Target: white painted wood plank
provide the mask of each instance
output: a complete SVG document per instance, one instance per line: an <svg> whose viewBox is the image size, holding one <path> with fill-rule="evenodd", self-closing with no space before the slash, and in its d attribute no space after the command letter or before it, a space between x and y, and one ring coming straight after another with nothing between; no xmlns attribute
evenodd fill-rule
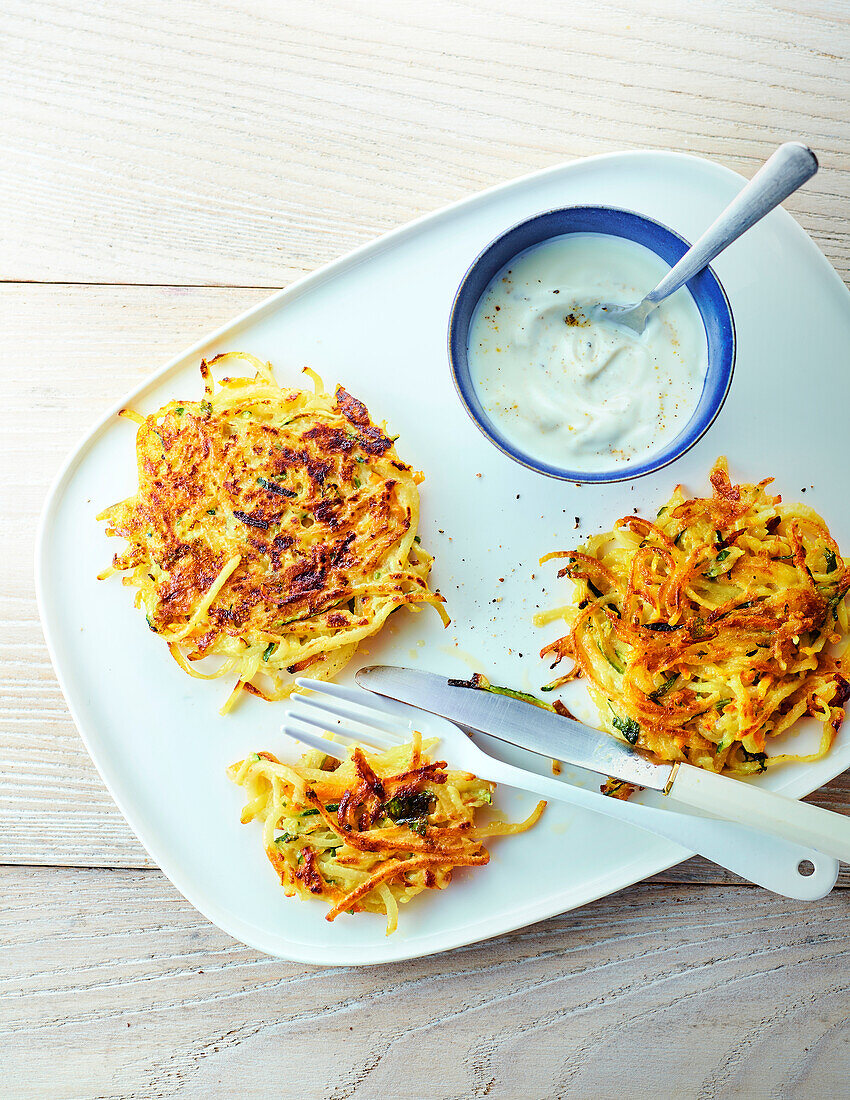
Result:
<svg viewBox="0 0 850 1100"><path fill-rule="evenodd" d="M117 865L125 870L0 867L0 1062L8 1095L58 1098L180 1096L405 1097L832 1097L847 1091L848 908L846 894L805 906L741 886L688 887L646 884L529 930L442 957L373 970L312 970L257 955L208 925L149 864L88 760L56 685L36 621L31 565L34 524L48 483L67 451L99 413L175 351L264 296L241 286L276 287L400 223L496 182L575 156L624 148L672 148L715 157L748 175L781 139L800 136L817 148L824 171L787 204L846 278L848 273L850 11L845 0L711 0L686 6L675 0L532 1L519 8L505 0L438 0L428 5L352 0L210 2L11 0L3 8L0 133L0 279L146 286L6 286L0 289L0 323L5 339L0 395L6 415L0 457L3 571L0 580L0 863ZM663 877L676 881L724 881L716 869L697 859ZM823 803L850 812L850 778L846 774L818 796Z"/></svg>
<svg viewBox="0 0 850 1100"><path fill-rule="evenodd" d="M0 514L3 518L3 568L0 579L0 862L150 866L150 862L106 791L76 731L55 678L38 621L32 566L36 524L47 489L66 455L99 416L125 392L179 350L266 295L264 291L219 289L66 287L6 284L0 287L0 328L4 333L6 352L0 374L0 401L9 413L0 450Z"/></svg>
<svg viewBox="0 0 850 1100"><path fill-rule="evenodd" d="M305 0L301 3L132 0L106 7L98 0L7 0L3 15L0 205L6 238L0 257L0 277L23 280L281 285L397 225L491 184L573 157L626 148L672 149L708 155L750 175L780 139L802 137L817 149L825 170L788 204L844 275L850 270L850 247L841 225L850 195L847 4L655 0L564 3L534 0L519 7L508 0L436 0L424 6L387 0Z"/></svg>
<svg viewBox="0 0 850 1100"><path fill-rule="evenodd" d="M817 1100L844 1095L848 1066L847 1001L850 907L838 894L811 905L778 900L753 889L640 886L513 935L429 959L371 969L309 968L262 956L235 943L200 917L157 872L32 870L0 868L5 912L0 915L0 1058L9 1095L37 1098L214 1096L414 1100L482 1096L498 1100L550 1097L782 1097Z"/></svg>

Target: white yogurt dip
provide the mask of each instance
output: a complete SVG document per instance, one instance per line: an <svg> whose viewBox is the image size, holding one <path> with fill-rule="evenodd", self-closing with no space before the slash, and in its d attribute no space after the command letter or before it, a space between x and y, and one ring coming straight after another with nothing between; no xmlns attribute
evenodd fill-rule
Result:
<svg viewBox="0 0 850 1100"><path fill-rule="evenodd" d="M496 275L478 304L469 329L468 358L471 379L490 419L510 443L530 456L559 467L584 472L610 471L642 460L674 439L691 418L700 397L707 368L707 347L703 322L686 287L675 293L651 315L641 336L606 320L589 322L579 307L601 302L634 304L658 283L669 268L653 251L622 237L585 233L556 237L524 251Z"/></svg>

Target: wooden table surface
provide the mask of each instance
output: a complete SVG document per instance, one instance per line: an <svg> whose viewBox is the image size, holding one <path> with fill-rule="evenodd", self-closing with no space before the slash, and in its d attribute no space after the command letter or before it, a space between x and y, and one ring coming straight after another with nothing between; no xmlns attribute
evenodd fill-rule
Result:
<svg viewBox="0 0 850 1100"><path fill-rule="evenodd" d="M305 1098L542 1097L835 1097L848 1094L848 894L839 890L813 905L782 900L740 883L698 860L571 914L441 957L373 969L314 969L265 957L234 942L194 911L151 863L108 796L77 735L52 671L38 622L31 567L35 525L46 490L63 457L104 409L178 350L285 283L397 225L496 182L571 158L623 148L675 149L710 156L749 176L781 139L800 137L818 151L822 172L786 204L846 280L850 271L850 239L844 229L850 195L850 0L744 0L579 2L283 0L123 0L7 0L0 17L3 153L0 168L2 215L2 470L0 882L4 899L0 999L0 1093L17 1097L279 1096ZM823 804L850 811L847 774L816 797Z"/></svg>

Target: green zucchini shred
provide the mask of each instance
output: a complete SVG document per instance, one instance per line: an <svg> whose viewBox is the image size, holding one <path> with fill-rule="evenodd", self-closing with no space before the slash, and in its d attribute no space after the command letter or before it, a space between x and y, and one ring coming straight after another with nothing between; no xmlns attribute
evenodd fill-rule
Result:
<svg viewBox="0 0 850 1100"><path fill-rule="evenodd" d="M620 676L625 674L625 667L617 664L615 660L602 648L601 644L597 640L597 648L602 655Z"/></svg>
<svg viewBox="0 0 850 1100"><path fill-rule="evenodd" d="M552 710L551 705L530 693L490 684L485 690L491 693L516 699L520 701L525 702L543 709Z"/></svg>
<svg viewBox="0 0 850 1100"><path fill-rule="evenodd" d="M767 755L763 752L751 753L742 746L740 747L746 761L758 763L760 772L766 771L767 767Z"/></svg>
<svg viewBox="0 0 850 1100"><path fill-rule="evenodd" d="M719 568L722 564L729 556L731 552L729 549L722 549L717 555L713 562L705 572L704 576L711 578L717 577L724 569Z"/></svg>
<svg viewBox="0 0 850 1100"><path fill-rule="evenodd" d="M624 718L618 715L614 715L612 722L615 729L622 733L625 738L631 745L635 745L638 740L640 732L640 726L638 722L628 716Z"/></svg>
<svg viewBox="0 0 850 1100"><path fill-rule="evenodd" d="M664 681L662 685L650 693L648 697L652 701L657 703L659 699L665 695L671 688L678 678L678 673L675 673Z"/></svg>

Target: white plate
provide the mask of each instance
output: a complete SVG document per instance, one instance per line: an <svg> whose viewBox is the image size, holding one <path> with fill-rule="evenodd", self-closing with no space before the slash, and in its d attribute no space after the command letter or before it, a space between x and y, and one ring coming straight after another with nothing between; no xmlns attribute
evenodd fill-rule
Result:
<svg viewBox="0 0 850 1100"><path fill-rule="evenodd" d="M330 387L339 380L400 434L399 453L424 472L422 542L436 554L435 582L446 596L453 623L445 632L432 610L395 616L380 637L367 644L342 679L350 680L359 663L411 664L456 676L484 670L493 681L533 690L549 677L536 652L557 630L538 631L532 624L533 611L565 600L553 564L537 567L540 554L569 546L635 508L652 515L679 480L701 493L716 455L727 453L734 478L753 480L773 474L786 499L800 498L823 512L841 546L850 546L850 513L846 505L846 410L850 404L850 295L813 242L783 210L773 212L714 265L731 299L737 325L738 359L732 390L719 419L700 443L675 465L631 484L580 487L540 477L510 461L486 442L465 414L453 390L446 359L446 325L453 294L470 260L498 233L521 219L555 206L577 203L616 204L653 217L693 240L741 186L741 177L708 161L678 154L639 152L589 158L503 185L402 228L285 289L179 357L121 402L149 412L171 398L200 395L199 359L225 350L247 350L273 362L281 380L296 382L305 363L318 370ZM259 827L238 825L242 794L225 778L225 765L259 747L287 755L278 706L247 697L227 719L217 715L229 685L189 679L132 606L132 593L117 580L95 581L119 543L106 538L94 514L135 491L134 425L116 417L117 406L91 433L59 474L43 513L36 554L38 602L57 675L85 743L117 803L149 852L187 899L230 934L266 952L318 964L361 964L413 957L479 940L564 911L649 876L686 857L682 849L607 819L552 805L533 833L492 841L489 867L457 877L449 891L424 894L402 913L399 932L386 939L381 918L365 915L326 923L323 905L285 899L261 848ZM845 730L827 761L770 773L767 783L796 797L813 790L850 765L850 740ZM498 800L510 814L526 813L534 799L505 790Z"/></svg>

